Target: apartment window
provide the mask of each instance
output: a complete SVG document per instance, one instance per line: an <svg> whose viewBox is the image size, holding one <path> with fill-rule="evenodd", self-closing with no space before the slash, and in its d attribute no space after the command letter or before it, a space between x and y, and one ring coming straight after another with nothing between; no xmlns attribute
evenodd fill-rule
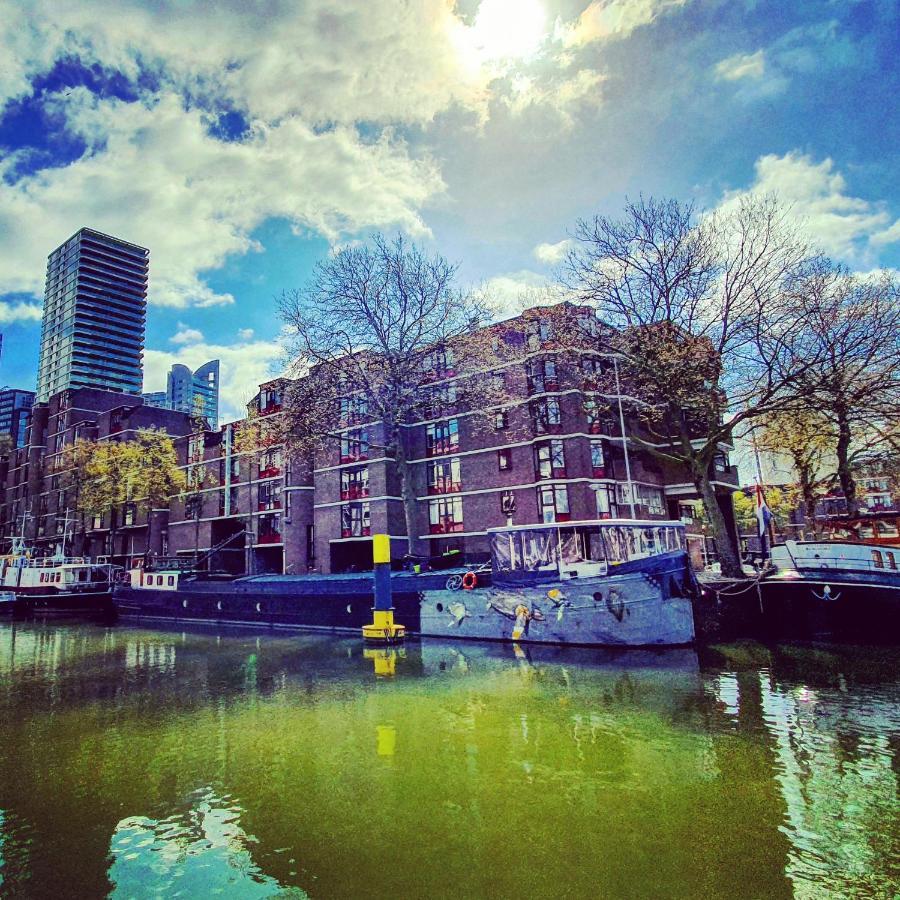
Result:
<svg viewBox="0 0 900 900"><path fill-rule="evenodd" d="M586 399L584 402L584 408L588 426L589 433L602 433L603 427L600 407L597 401L593 399Z"/></svg>
<svg viewBox="0 0 900 900"><path fill-rule="evenodd" d="M343 538L371 536L370 509L369 503L351 503L341 507L341 532Z"/></svg>
<svg viewBox="0 0 900 900"><path fill-rule="evenodd" d="M498 450L498 469L501 471L507 471L512 469L512 453L511 448L503 448Z"/></svg>
<svg viewBox="0 0 900 900"><path fill-rule="evenodd" d="M604 374L606 367L606 361L600 358L591 356L584 356L581 360L581 367L582 373L586 381L595 386L600 382Z"/></svg>
<svg viewBox="0 0 900 900"><path fill-rule="evenodd" d="M267 511L281 508L281 504L282 486L276 482L264 482L259 485L257 498L259 511Z"/></svg>
<svg viewBox="0 0 900 900"><path fill-rule="evenodd" d="M281 448L270 448L260 454L259 459L258 477L263 478L272 477L280 474L282 465L282 453Z"/></svg>
<svg viewBox="0 0 900 900"><path fill-rule="evenodd" d="M448 347L438 347L423 356L423 370L426 376L433 378L446 377L455 374L454 369L454 359L452 349Z"/></svg>
<svg viewBox="0 0 900 900"><path fill-rule="evenodd" d="M443 422L433 423L426 426L426 451L429 456L446 454L458 451L459 447L459 439L458 420L454 418Z"/></svg>
<svg viewBox="0 0 900 900"><path fill-rule="evenodd" d="M538 488L538 507L542 522L548 523L570 521L570 514L567 485L548 485Z"/></svg>
<svg viewBox="0 0 900 900"><path fill-rule="evenodd" d="M355 500L369 496L369 470L367 466L362 466L341 470L341 500Z"/></svg>
<svg viewBox="0 0 900 900"><path fill-rule="evenodd" d="M99 530L102 526L102 515L93 515L91 522L91 528L94 530Z"/></svg>
<svg viewBox="0 0 900 900"><path fill-rule="evenodd" d="M355 430L345 433L341 438L341 444L340 459L342 463L368 459L369 447L368 433L364 430Z"/></svg>
<svg viewBox="0 0 900 900"><path fill-rule="evenodd" d="M591 440L590 445L592 477L597 478L602 478L606 476L606 468L603 442L599 440Z"/></svg>
<svg viewBox="0 0 900 900"><path fill-rule="evenodd" d="M556 361L551 359L533 361L528 365L527 374L529 393L542 393L546 391L556 391L558 387Z"/></svg>
<svg viewBox="0 0 900 900"><path fill-rule="evenodd" d="M540 479L560 478L566 476L566 471L563 440L554 440L536 444L534 450L536 476Z"/></svg>
<svg viewBox="0 0 900 900"><path fill-rule="evenodd" d="M539 434L558 431L561 425L561 416L559 400L555 397L551 397L532 402L531 407L532 422L534 431Z"/></svg>
<svg viewBox="0 0 900 900"><path fill-rule="evenodd" d="M508 410L503 410L496 412L494 416L493 425L495 430L502 430L507 429L509 425Z"/></svg>
<svg viewBox="0 0 900 900"><path fill-rule="evenodd" d="M202 435L193 435L188 438L187 457L188 464L198 463L202 461L203 455L203 439Z"/></svg>
<svg viewBox="0 0 900 900"><path fill-rule="evenodd" d="M136 504L132 502L127 502L124 507L123 522L123 526L132 526L135 524L136 510Z"/></svg>
<svg viewBox="0 0 900 900"><path fill-rule="evenodd" d="M462 499L458 497L449 497L436 499L429 501L429 526L431 534L442 534L463 531Z"/></svg>
<svg viewBox="0 0 900 900"><path fill-rule="evenodd" d="M260 413L264 414L276 412L281 410L283 401L283 392L281 388L272 386L261 390L259 397L259 409Z"/></svg>
<svg viewBox="0 0 900 900"><path fill-rule="evenodd" d="M610 484L597 485L595 491L596 495L597 517L600 519L618 518L618 506L616 501L615 486Z"/></svg>
<svg viewBox="0 0 900 900"><path fill-rule="evenodd" d="M517 505L514 492L510 490L506 490L501 493L500 504L501 513L505 516L510 517L514 514Z"/></svg>
<svg viewBox="0 0 900 900"><path fill-rule="evenodd" d="M257 543L278 543L281 541L280 522L280 516L276 514L262 515L258 517L257 534Z"/></svg>
<svg viewBox="0 0 900 900"><path fill-rule="evenodd" d="M368 398L363 396L341 397L338 402L339 406L339 420L342 426L358 424L366 419L368 415Z"/></svg>
<svg viewBox="0 0 900 900"><path fill-rule="evenodd" d="M195 495L188 496L185 501L185 518L187 519L200 517L202 512L202 495L198 494L193 494Z"/></svg>
<svg viewBox="0 0 900 900"><path fill-rule="evenodd" d="M432 494L440 494L457 492L461 489L460 462L458 456L446 459L437 460L428 463L428 492Z"/></svg>

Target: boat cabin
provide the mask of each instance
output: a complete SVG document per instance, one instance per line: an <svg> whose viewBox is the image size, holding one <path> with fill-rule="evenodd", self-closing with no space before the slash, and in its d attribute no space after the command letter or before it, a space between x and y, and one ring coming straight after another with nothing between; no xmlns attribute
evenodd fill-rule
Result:
<svg viewBox="0 0 900 900"><path fill-rule="evenodd" d="M489 530L493 577L498 582L522 582L603 576L620 565L686 549L685 527L681 522L620 519L599 521L567 522L513 526Z"/></svg>

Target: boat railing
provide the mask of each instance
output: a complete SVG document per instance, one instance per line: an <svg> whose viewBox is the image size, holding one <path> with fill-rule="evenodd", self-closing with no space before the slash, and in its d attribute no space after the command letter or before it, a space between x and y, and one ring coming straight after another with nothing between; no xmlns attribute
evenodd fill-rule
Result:
<svg viewBox="0 0 900 900"><path fill-rule="evenodd" d="M28 568L54 568L65 565L90 565L91 563L87 557L45 557L34 559L26 560L24 566Z"/></svg>

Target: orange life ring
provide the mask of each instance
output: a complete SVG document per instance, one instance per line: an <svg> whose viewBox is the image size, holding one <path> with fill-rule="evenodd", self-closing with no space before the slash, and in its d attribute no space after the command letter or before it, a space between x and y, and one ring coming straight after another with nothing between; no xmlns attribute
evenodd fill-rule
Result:
<svg viewBox="0 0 900 900"><path fill-rule="evenodd" d="M462 584L463 589L468 590L474 589L478 583L477 575L472 570L463 575Z"/></svg>

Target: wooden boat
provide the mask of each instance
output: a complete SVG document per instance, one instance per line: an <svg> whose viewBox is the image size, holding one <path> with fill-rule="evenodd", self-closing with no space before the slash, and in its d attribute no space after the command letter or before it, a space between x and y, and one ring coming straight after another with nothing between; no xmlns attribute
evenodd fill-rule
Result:
<svg viewBox="0 0 900 900"><path fill-rule="evenodd" d="M395 620L405 626L408 633L442 637L593 646L660 646L689 644L695 639L691 598L696 586L686 552L685 530L681 522L605 520L518 526L490 530L491 566L435 572L399 572L391 575ZM210 622L355 632L371 621L373 586L371 573L322 576L258 575L225 581L165 567L132 570L128 583L115 587L114 604L119 616L161 620Z"/></svg>

